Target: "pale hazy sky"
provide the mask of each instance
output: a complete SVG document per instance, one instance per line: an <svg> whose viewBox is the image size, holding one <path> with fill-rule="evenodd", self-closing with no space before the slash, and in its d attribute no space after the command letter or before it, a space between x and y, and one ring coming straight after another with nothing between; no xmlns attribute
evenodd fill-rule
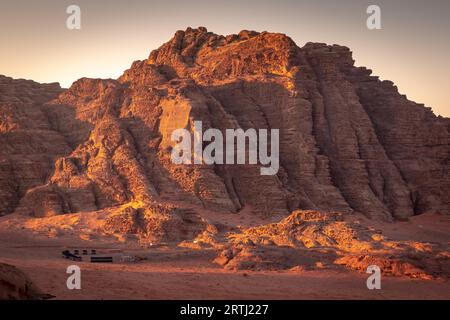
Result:
<svg viewBox="0 0 450 320"><path fill-rule="evenodd" d="M308 1L296 0L189 0L146 0L0 0L0 74L20 78L32 79L39 82L60 82L64 88L80 77L116 78L136 60L146 59L151 51L170 39L176 30L205 25L210 31L220 34L236 33L243 29L287 33L300 47L309 41L345 45L352 49L357 65L368 67L383 79L391 79L408 98L433 108L436 114L450 117L450 0L312 0ZM382 30L369 31L366 27L366 9L369 4L380 5L382 14ZM82 15L82 29L78 31L66 29L66 7L71 4L80 5Z"/></svg>

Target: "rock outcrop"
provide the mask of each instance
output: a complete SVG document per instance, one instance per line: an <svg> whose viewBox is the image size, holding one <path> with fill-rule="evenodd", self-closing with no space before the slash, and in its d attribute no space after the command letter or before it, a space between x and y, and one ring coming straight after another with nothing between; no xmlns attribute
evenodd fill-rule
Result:
<svg viewBox="0 0 450 320"><path fill-rule="evenodd" d="M296 210L286 218L279 222L247 229L228 235L227 243L214 262L232 270L278 270L297 269L302 270L322 268L335 269L342 266L365 273L368 266L373 265L379 266L384 274L394 276L405 276L413 278L430 279L434 277L450 278L449 269L450 264L448 244L427 243L410 241L393 241L382 235L382 231L365 226L358 221L345 221L343 214Z"/></svg>
<svg viewBox="0 0 450 320"><path fill-rule="evenodd" d="M22 271L11 265L0 263L0 300L16 300L41 299L49 297L49 295L42 294L42 293L33 283Z"/></svg>
<svg viewBox="0 0 450 320"><path fill-rule="evenodd" d="M209 209L235 213L247 205L264 214L291 212L296 209L348 212L358 211L370 217L385 220L402 219L429 211L448 213L450 206L450 148L449 119L437 117L429 109L410 101L389 81L381 81L367 69L354 66L351 51L346 47L309 43L300 49L287 35L264 32L242 31L238 35L220 36L201 28L177 32L173 39L151 53L147 60L137 61L117 80L80 79L64 92L56 85L40 85L27 81L0 78L0 215L15 211L39 217L59 214L97 210L130 202L155 203L168 201L203 206ZM192 129L195 120L202 120L204 128L233 129L280 129L280 169L275 176L261 176L258 165L174 165L170 159L172 130L180 128Z"/></svg>
<svg viewBox="0 0 450 320"><path fill-rule="evenodd" d="M20 200L28 190L38 187L46 183L56 160L60 157L69 153L71 149L62 135L54 130L53 126L44 110L44 104L53 99L62 91L58 84L51 84L45 85L25 80L15 80L0 75L0 215L13 212L18 205Z"/></svg>

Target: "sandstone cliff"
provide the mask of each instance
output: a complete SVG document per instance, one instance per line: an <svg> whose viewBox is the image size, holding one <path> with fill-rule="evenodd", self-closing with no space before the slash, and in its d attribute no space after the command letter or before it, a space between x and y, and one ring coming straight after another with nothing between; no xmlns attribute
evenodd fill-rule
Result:
<svg viewBox="0 0 450 320"><path fill-rule="evenodd" d="M56 85L41 85L28 81L0 77L0 215L14 212L42 216L97 210L127 203L153 204L167 201L204 207L227 212L237 212L246 205L263 214L287 213L299 208L324 211L361 212L370 217L384 220L403 219L429 211L448 213L450 205L450 120L433 115L430 109L410 101L389 81L381 81L365 68L355 67L351 51L346 47L309 43L300 49L289 37L282 34L242 31L238 35L220 36L201 28L177 32L171 40L150 54L148 60L136 61L118 80L80 79L64 92ZM201 120L205 128L275 128L280 129L280 170L276 176L261 176L257 165L173 165L170 160L172 130L179 128L192 129L194 120Z"/></svg>

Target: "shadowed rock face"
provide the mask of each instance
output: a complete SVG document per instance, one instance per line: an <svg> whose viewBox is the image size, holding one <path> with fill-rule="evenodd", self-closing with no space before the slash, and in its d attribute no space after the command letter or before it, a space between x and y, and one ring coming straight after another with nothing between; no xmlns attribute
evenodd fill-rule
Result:
<svg viewBox="0 0 450 320"><path fill-rule="evenodd" d="M0 300L20 300L37 299L41 299L45 296L22 271L11 265L0 263Z"/></svg>
<svg viewBox="0 0 450 320"><path fill-rule="evenodd" d="M45 85L25 80L15 80L0 75L0 215L14 211L18 204L21 197L25 195L26 191L46 183L48 176L52 169L54 162L59 157L72 151L63 136L59 132L55 131L44 110L44 103L56 97L62 90L57 83Z"/></svg>
<svg viewBox="0 0 450 320"><path fill-rule="evenodd" d="M205 28L189 29L175 33L174 38L150 54L148 60L136 61L118 80L80 79L64 92L56 85L40 85L27 81L0 77L0 214L16 211L37 216L96 210L133 201L141 203L171 201L204 206L209 209L235 212L247 205L264 214L289 212L298 208L347 212L358 211L377 219L404 218L429 211L448 213L450 197L449 154L450 148L449 119L434 116L430 109L410 101L389 81L379 81L368 69L355 67L350 50L346 47L309 43L300 48L286 35L245 31L225 37L208 32ZM172 130L180 128L192 129L195 120L203 121L203 128L280 129L280 170L276 176L261 176L258 165L173 165L170 160Z"/></svg>

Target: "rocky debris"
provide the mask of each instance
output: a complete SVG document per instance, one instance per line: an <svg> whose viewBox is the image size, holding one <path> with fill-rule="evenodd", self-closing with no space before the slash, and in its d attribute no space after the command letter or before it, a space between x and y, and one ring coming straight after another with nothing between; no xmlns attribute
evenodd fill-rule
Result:
<svg viewBox="0 0 450 320"><path fill-rule="evenodd" d="M372 265L378 266L384 275L415 278L426 279L433 279L433 273L437 276L442 275L442 272L439 267L434 269L424 261L413 261L407 258L396 258L376 257L368 255L348 255L340 258L335 261L336 264L343 265L349 268L357 270L363 273L366 272L367 268ZM447 278L450 275L446 274Z"/></svg>
<svg viewBox="0 0 450 320"><path fill-rule="evenodd" d="M22 271L11 265L0 263L0 300L19 300L38 299L42 299L48 296L43 294Z"/></svg>
<svg viewBox="0 0 450 320"><path fill-rule="evenodd" d="M450 260L448 256L449 249L448 245L444 247L436 244L419 243L411 241L392 241L384 237L379 230L362 226L360 223L346 221L342 214L311 211L295 211L291 215L279 222L247 229L228 235L228 243L219 253L214 261L228 269L237 270L286 270L296 268L303 270L322 268L335 268L343 266L365 273L369 265L377 265L385 275L429 279L436 277L450 277L449 268Z"/></svg>
<svg viewBox="0 0 450 320"><path fill-rule="evenodd" d="M305 248L314 248L335 247L345 251L356 252L367 250L373 251L380 248L383 237L378 235L373 231L357 223L352 223L345 221L342 213L334 212L325 213L325 212L297 210L283 220L279 222L247 229L240 233L230 235L230 239L235 243L245 243L249 242L256 245L261 244L261 245L272 244L278 246L298 247Z"/></svg>
<svg viewBox="0 0 450 320"><path fill-rule="evenodd" d="M64 92L56 85L40 85L33 82L0 77L0 214L16 212L37 217L101 210L133 202L157 203L176 202L232 213L247 206L263 215L286 214L297 209L348 213L358 211L372 218L391 221L431 211L445 214L450 212L449 138L450 120L434 116L429 109L407 100L390 82L377 80L368 69L355 67L351 51L346 47L309 43L300 49L287 35L264 32L243 31L236 35L219 36L201 27L177 32L171 40L150 54L148 60L136 61L118 80L80 79ZM261 176L259 165L175 165L170 160L172 130L180 128L191 130L195 120L203 122L204 129L280 129L280 170L276 176Z"/></svg>
<svg viewBox="0 0 450 320"><path fill-rule="evenodd" d="M103 227L102 225L102 231L106 233L122 235L135 235L142 244L148 243L175 242L180 242L186 240L192 240L209 227L208 222L202 218L192 210L180 208L174 206L158 204L147 204L140 207L127 206L117 210L107 217Z"/></svg>
<svg viewBox="0 0 450 320"><path fill-rule="evenodd" d="M282 270L286 270L294 268L301 268L301 270L314 270L320 268L333 268L333 261L337 257L334 252L326 249L320 250L315 250L311 249L307 250L289 247L266 245L239 244L230 247L222 251L213 261L226 269L233 270L247 270L262 271L269 270L273 271Z"/></svg>
<svg viewBox="0 0 450 320"><path fill-rule="evenodd" d="M206 228L201 232L194 238L188 239L178 244L178 246L188 248L195 249L212 248L218 250L222 250L224 247L224 238L223 233L219 231L216 225L207 224Z"/></svg>

